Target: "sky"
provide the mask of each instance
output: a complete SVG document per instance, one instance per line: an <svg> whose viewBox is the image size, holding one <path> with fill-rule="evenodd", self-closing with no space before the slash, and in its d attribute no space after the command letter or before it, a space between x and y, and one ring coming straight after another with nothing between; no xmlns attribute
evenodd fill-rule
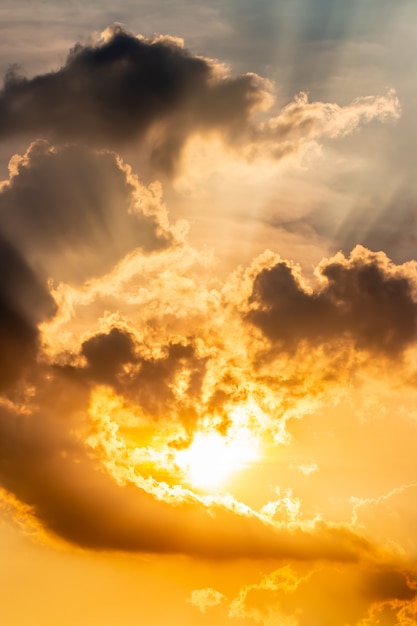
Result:
<svg viewBox="0 0 417 626"><path fill-rule="evenodd" d="M6 626L347 626L412 626L417 623L417 361L416 6L411 0L258 0L138 0L104 1L2 0L0 7L0 409L0 622Z"/></svg>

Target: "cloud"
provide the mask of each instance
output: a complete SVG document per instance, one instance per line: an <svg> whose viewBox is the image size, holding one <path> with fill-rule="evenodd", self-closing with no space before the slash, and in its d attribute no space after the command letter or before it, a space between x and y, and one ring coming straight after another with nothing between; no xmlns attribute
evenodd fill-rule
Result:
<svg viewBox="0 0 417 626"><path fill-rule="evenodd" d="M6 137L19 133L42 135L55 140L86 143L99 148L116 148L151 138L153 162L168 171L172 170L184 143L190 133L197 131L221 130L231 138L245 125L252 111L263 104L266 82L257 77L249 74L235 78L226 77L212 60L191 55L178 40L168 37L143 38L131 35L116 26L95 43L85 46L78 44L70 53L65 64L60 70L28 79L21 77L12 71L6 75L4 87L0 95L0 136Z"/></svg>
<svg viewBox="0 0 417 626"><path fill-rule="evenodd" d="M56 309L55 304L46 288L34 273L16 249L2 235L0 230L0 351L0 390L4 390L18 379L24 369L35 357L38 349L39 337L37 325L41 322L47 320L54 314Z"/></svg>
<svg viewBox="0 0 417 626"><path fill-rule="evenodd" d="M297 153L318 140L344 137L362 125L377 119L382 122L397 120L402 112L395 90L389 90L386 95L358 97L347 107L325 102L309 102L307 94L302 92L278 112L273 110L273 84L252 72L233 77L217 61L193 54L185 48L181 40L167 36L147 38L130 34L116 25L87 45L77 44L71 51L64 66L58 70L29 79L22 77L12 69L6 74L3 88L0 94L0 137L7 138L17 135L32 139L40 136L56 142L73 142L97 148L120 150L129 146L139 147L143 167L173 175L177 173L185 145L191 137L217 135L228 147L234 147L249 159L259 156L277 159ZM270 108L272 113L261 121L256 114Z"/></svg>
<svg viewBox="0 0 417 626"><path fill-rule="evenodd" d="M394 90L390 90L386 96L370 96L357 98L349 105L342 107L333 103L309 102L308 94L301 92L291 103L284 107L279 116L270 120L265 129L278 139L293 138L299 138L305 141L317 138L338 138L348 135L360 125L376 119L383 121L399 119L401 111L399 102Z"/></svg>
<svg viewBox="0 0 417 626"><path fill-rule="evenodd" d="M3 487L24 505L25 515L29 509L32 517L48 532L78 546L95 550L120 550L133 552L180 553L217 560L238 558L311 560L354 561L373 550L368 541L347 528L318 523L305 527L296 524L292 527L272 523L237 503L214 498L206 501L179 487L169 488L151 481L144 481L131 465L126 447L121 440L109 443L108 450L119 472L114 475L106 468L104 452L90 445L89 440L94 434L94 427L88 416L89 389L72 371L37 367L35 373L26 378L26 390L16 389L8 402L0 405L0 481ZM106 437L103 426L100 435Z"/></svg>
<svg viewBox="0 0 417 626"><path fill-rule="evenodd" d="M295 467L300 471L300 472L307 476L308 476L315 472L319 471L319 468L317 464L318 463L312 462L311 463L299 465Z"/></svg>
<svg viewBox="0 0 417 626"><path fill-rule="evenodd" d="M146 188L114 149L139 148L140 159L150 158L151 167L173 174L190 137L213 135L249 159L265 152L268 159L296 153L320 140L342 138L365 123L398 119L401 110L395 93L358 99L348 106L309 101L303 93L277 113L264 113L272 104L270 83L250 73L232 79L218 62L190 54L178 40L167 37L140 38L117 28L90 45L74 47L62 69L29 80L9 72L0 96L0 137L22 136L35 139L25 154L11 158L9 179L0 188L0 263L7 271L0 277L0 390L0 484L48 534L89 550L185 554L206 559L250 559L316 563L358 564L377 555L363 527L314 519L301 521L301 499L290 493L256 511L231 497L204 495L183 486L186 481L175 466L175 451L188 446L196 432L215 432L225 437L240 430L276 444L286 441L286 421L305 414L326 386L315 354L305 361L293 358L299 347L344 346L398 359L416 339L416 277L414 264L395 266L382 254L357 247L348 259L341 255L321 262L314 287L307 286L293 264L268 252L238 281L243 272L223 282L214 278L205 256L184 243L178 225L170 226L158 184ZM367 605L414 599L414 588L405 571L375 567L362 583ZM209 588L194 591L190 601L202 610L222 602L221 593ZM253 354L265 351L265 337L274 350L266 374L254 366ZM313 474L319 465L298 460L294 466L304 475ZM255 593L282 589L271 580ZM321 588L334 581L328 571L320 579ZM244 592L237 613L255 591ZM344 576L332 588L340 596ZM276 366L280 356L288 367ZM157 463L165 455L171 463Z"/></svg>
<svg viewBox="0 0 417 626"><path fill-rule="evenodd" d="M199 609L199 610L204 613L208 607L209 608L219 605L225 597L222 593L212 588L208 588L204 589L197 589L192 591L190 599L188 599L188 602Z"/></svg>
<svg viewBox="0 0 417 626"><path fill-rule="evenodd" d="M44 141L35 141L23 157L15 155L10 163L11 177L2 185L0 193L0 230L30 262L32 266L43 270L44 275L60 281L80 281L108 271L129 252L137 248L148 254L174 245L176 239L166 223L166 216L158 198L149 189L142 186L137 179L115 154L108 152L97 152L81 146L69 145L57 150Z"/></svg>
<svg viewBox="0 0 417 626"><path fill-rule="evenodd" d="M18 363L0 408L0 482L46 531L76 545L95 550L122 550L135 552L180 553L211 559L242 558L306 561L356 562L375 550L365 536L340 523L300 522L296 517L278 522L233 500L206 499L178 485L173 474L166 484L158 473L137 462L123 431L123 418L112 414L111 399L117 396L130 416L129 424L140 438L140 424L152 431L155 423L168 432L168 448L186 444L197 428L212 428L225 433L243 421L255 431L279 430L279 402L275 402L274 419L266 417L269 393L282 399L282 410L287 418L302 392L295 379L281 385L281 374L272 372L267 381L256 375L250 363L251 350L248 320L268 333L264 319L250 316L263 312L274 318L277 312L276 283L269 278L277 266L283 282L278 291L289 303L285 339L294 347L300 340L300 327L312 342L325 336L303 319L319 300L325 331L332 336L331 317L340 315L343 323L362 330L363 318L355 310L369 289L369 316L374 315L385 298L396 296L381 323L385 330L404 308L402 327L414 311L411 266L396 268L384 257L359 248L348 260L340 256L324 261L320 267L322 286L316 297L303 286L289 263L276 263L275 255L263 255L269 269L260 269L256 261L245 284L246 302L241 320L238 281L210 294L196 319L187 307L190 291L196 290L197 281L178 291L176 269L165 272L175 241L165 222L160 203L113 154L75 146L54 149L44 142L36 142L25 156L12 160L10 179L1 190L3 216L0 225L13 245L6 248L17 277L2 287L9 310L26 318L33 335L31 358ZM31 268L43 264L45 274L66 249L79 261L92 241L91 258L99 260L108 250L110 266L117 265L104 288L100 277L83 285L91 310L87 332L80 332L68 351L43 352L36 327L55 311L46 287ZM129 275L127 292L117 272L123 273L130 246L140 243L144 225L159 234L168 251L146 280L147 294L142 302L133 298L133 306L139 309L139 316L132 320L119 313L125 299L138 290L136 277L151 252L159 252L159 246L140 252L139 270ZM75 209L73 230L67 226L74 193L66 177L67 168L78 177L87 172L87 183L79 191L85 202L83 210ZM120 279L116 312L105 314L97 297L101 287L108 296ZM160 321L178 310L189 335L179 333ZM111 248L116 229L134 230L137 219L141 226L120 248ZM97 192L102 173L110 178L119 203ZM103 419L94 415L93 399L106 389ZM158 299L168 281L173 288L168 314ZM258 400L267 390L265 404L246 413L242 407ZM52 267L54 279L73 275L74 267L66 276L65 255L63 269ZM226 338L224 327L236 328ZM273 341L281 341L281 336L269 333ZM47 344L48 326L42 325ZM299 311L298 325L292 309ZM36 298L27 302L32 289Z"/></svg>
<svg viewBox="0 0 417 626"><path fill-rule="evenodd" d="M417 488L417 483L398 486L388 493L375 498L354 498L353 516L354 528L366 528L381 545L385 543L394 547L403 556L407 555L414 560L417 554L417 544L413 530L417 522L417 514L413 505Z"/></svg>
<svg viewBox="0 0 417 626"><path fill-rule="evenodd" d="M134 341L131 335L114 326L108 333L95 335L83 342L81 353L87 360L87 368L89 377L104 384L115 382L117 372L121 366L134 360Z"/></svg>
<svg viewBox="0 0 417 626"><path fill-rule="evenodd" d="M237 283L224 292L225 300L216 297L197 323L190 326L186 308L188 290L182 305L186 324L198 337L172 336L169 326L163 331L159 320L151 333L141 326L155 324L143 304L140 309L140 323L112 315L101 320L101 328L81 336L77 349L70 353L56 353L48 366L39 364L27 376L24 384L34 395L23 402L26 418L18 417L22 402L16 389L13 406L5 404L1 420L3 467L0 477L2 485L27 505L45 528L68 541L93 549L122 550L145 552L178 552L217 559L242 557L288 559L303 561L355 561L374 550L365 537L366 528L354 533L349 526L327 524L320 521L300 523L297 511L276 522L265 507L265 515L216 500L208 502L176 486L173 475L167 488L155 482L164 475L136 462L123 436L124 417L110 408L115 394L130 415L128 424L137 432L136 447L140 448L140 425L150 429L155 422L162 433L168 429L170 445L188 445L187 432L175 429L182 423L190 433L209 424L225 433L234 427L234 411L241 410L237 419L242 426L242 413L253 431L271 434L284 427L288 417L304 413L301 404L320 392L315 375L305 376L311 365L294 362L292 370L270 369L267 379L250 365L251 335L246 337L234 298L247 299L262 271L257 260L241 295ZM349 260L339 256L322 262L323 276L343 276L331 289L338 288L339 302L349 312L347 294L358 298L355 288L368 266L380 279L376 291L398 291L411 298L413 283L412 266L395 267L383 256L359 248ZM313 298L289 263L283 263L292 289L304 290L300 298ZM103 385L106 389L102 421L91 413L91 404ZM322 287L325 297L333 305L334 294L323 280ZM237 324L236 333L224 338L222 328ZM161 284L149 281L149 288L157 298ZM276 257L267 254L263 262L276 268ZM302 320L290 332L309 328ZM305 472L310 466L297 465ZM292 337L287 328L287 342ZM301 313L306 311L303 299Z"/></svg>
<svg viewBox="0 0 417 626"><path fill-rule="evenodd" d="M391 263L383 253L373 253L358 245L347 260L341 253L332 259L322 261L318 268L319 286L313 290L302 283L294 268L287 261L280 261L272 267L262 269L255 277L246 315L246 320L258 327L263 333L278 349L291 352L305 342L310 345L333 344L349 341L359 350L365 350L389 357L396 357L415 341L417 336L417 301L415 292L416 270L414 264L406 264L398 267Z"/></svg>
<svg viewBox="0 0 417 626"><path fill-rule="evenodd" d="M165 416L172 420L175 416L184 423L197 421L198 409L194 404L199 402L202 384L205 373L206 358L198 353L195 343L191 339L173 340L165 345L158 345L156 354L149 354L149 347L145 346L127 330L113 326L105 333L98 333L86 339L81 345L81 354L87 359L87 366L77 371L94 385L111 385L115 392L121 394L132 404L138 406L153 420Z"/></svg>
<svg viewBox="0 0 417 626"><path fill-rule="evenodd" d="M395 564L379 565L368 563L364 565L343 566L337 567L325 566L315 569L286 566L264 576L260 583L246 586L230 604L229 618L251 619L263 626L270 626L278 622L287 626L310 626L314 624L377 624L376 614L386 612L387 619L382 623L392 626L398 624L402 614L414 613L413 608L417 593L416 582L405 570Z"/></svg>

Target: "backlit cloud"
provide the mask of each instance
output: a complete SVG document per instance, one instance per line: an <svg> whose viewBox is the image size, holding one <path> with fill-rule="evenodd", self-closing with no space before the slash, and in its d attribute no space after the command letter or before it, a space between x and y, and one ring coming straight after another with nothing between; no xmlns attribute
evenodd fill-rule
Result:
<svg viewBox="0 0 417 626"><path fill-rule="evenodd" d="M44 268L44 276L60 281L82 281L109 270L129 252L138 247L148 254L166 248L175 243L175 238L167 225L163 209L150 190L142 186L138 180L114 153L96 152L80 146L70 145L57 150L44 141L35 141L23 157L15 155L10 164L10 180L4 183L0 192L0 228L5 237L17 247L34 266Z"/></svg>
<svg viewBox="0 0 417 626"><path fill-rule="evenodd" d="M203 614L206 610L208 608L216 606L221 603L224 598L224 595L212 588L205 589L197 589L192 591L191 597L188 601L193 605L197 607Z"/></svg>
<svg viewBox="0 0 417 626"><path fill-rule="evenodd" d="M347 528L319 523L304 527L296 524L293 528L275 524L236 502L221 499L205 500L179 488L170 489L142 479L129 464L128 450L121 439L109 440L107 449L89 445L89 438L96 436L87 411L88 389L73 372L48 371L39 366L34 378L27 378L28 390L10 393L8 402L2 404L0 418L0 441L1 455L0 478L3 486L19 499L44 528L55 535L83 547L99 549L165 553L182 553L214 559L248 557L260 559L277 559L354 561L374 549L366 539ZM106 450L119 465L113 476L104 468ZM102 436L107 437L102 425Z"/></svg>
<svg viewBox="0 0 417 626"><path fill-rule="evenodd" d="M303 341L314 345L351 339L356 348L368 350L389 356L395 356L416 340L417 324L416 269L414 265L406 265L401 268L394 267L382 253L376 254L358 246L347 260L340 254L332 259L323 261L318 268L321 283L314 291L301 284L290 264L282 261L270 268L261 270L255 278L252 293L249 299L250 309L246 318L259 327L266 336L284 350L292 350Z"/></svg>
<svg viewBox="0 0 417 626"><path fill-rule="evenodd" d="M6 387L10 384L16 382L25 366L36 357L39 337L38 324L52 316L56 310L55 304L46 287L37 277L28 264L12 244L0 234L0 262L3 269L0 280L0 343L2 355L0 362L0 388Z"/></svg>
<svg viewBox="0 0 417 626"><path fill-rule="evenodd" d="M370 565L367 572L359 567L318 568L311 572L284 567L265 576L260 583L242 589L238 597L231 602L229 613L230 618L248 618L264 626L269 626L278 620L287 626L305 626L322 623L377 624L378 617L385 614L386 624L407 624L402 621L401 614L415 615L415 600L417 592L416 580L411 578L407 572L391 566L377 567ZM348 596L349 602L343 601Z"/></svg>
<svg viewBox="0 0 417 626"><path fill-rule="evenodd" d="M273 106L272 84L252 72L232 78L223 66L213 60L191 54L177 38L159 36L152 39L134 36L115 26L89 45L76 45L70 53L64 66L57 71L27 79L11 70L6 75L3 89L0 93L0 136L9 137L18 134L32 139L40 135L56 141L78 142L98 148L120 149L124 146L141 143L143 152L146 146L153 169L173 174L180 159L187 140L194 135L219 134L226 143L243 148L249 157L261 152L277 158L296 152L307 143L318 139L344 137L360 125L376 119L381 121L396 120L400 115L399 101L393 89L386 96L357 98L350 106L342 107L335 104L308 101L308 94L302 93L266 122L257 121L253 114Z"/></svg>
<svg viewBox="0 0 417 626"><path fill-rule="evenodd" d="M342 235L328 235L347 222L351 197L344 192L364 165L364 178L371 169L359 148L361 134L394 133L405 110L394 88L341 98L342 104L303 91L284 100L279 85L252 72L236 74L216 59L191 52L180 38L166 35L135 36L117 25L72 48L61 68L27 78L11 68L0 92L0 141L10 163L0 190L0 497L24 529L71 554L135 555L137 561L191 563L208 571L188 581L182 604L201 621L216 613L226 625L242 620L268 626L338 626L409 626L416 617L415 466L417 299L417 261L398 262L381 249L357 244L359 226L344 234L351 248L336 253ZM236 580L209 578L220 567L234 569ZM390 218L401 232L400 241L414 239L399 219ZM324 219L331 200L333 219Z"/></svg>
<svg viewBox="0 0 417 626"><path fill-rule="evenodd" d="M57 71L27 80L12 72L7 75L0 99L0 133L3 137L18 133L33 135L41 133L54 139L85 142L100 148L119 147L127 143L142 141L152 135L152 159L163 169L171 170L189 133L200 131L220 130L231 138L247 124L251 112L262 105L266 95L266 82L251 73L234 79L228 77L210 60L194 56L184 49L179 41L171 37L148 39L133 36L116 27L109 35L88 46L77 45L72 50L65 65Z"/></svg>

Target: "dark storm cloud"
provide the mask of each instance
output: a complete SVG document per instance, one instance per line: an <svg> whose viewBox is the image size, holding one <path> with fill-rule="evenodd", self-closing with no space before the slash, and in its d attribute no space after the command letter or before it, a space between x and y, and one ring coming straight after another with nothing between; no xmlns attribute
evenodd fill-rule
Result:
<svg viewBox="0 0 417 626"><path fill-rule="evenodd" d="M108 41L92 46L77 45L69 54L66 64L58 71L28 79L21 77L12 71L6 75L3 89L0 93L0 138L20 133L51 138L55 140L83 142L96 147L116 148L143 139L149 131L154 130L153 159L162 167L171 170L184 142L190 133L200 130L220 129L232 137L239 132L252 110L264 97L258 79L250 74L234 79L221 77L211 61L192 55L172 40L159 38L152 40L139 39L117 28Z"/></svg>
<svg viewBox="0 0 417 626"><path fill-rule="evenodd" d="M44 273L60 280L80 280L109 271L127 253L139 247L147 253L165 248L173 243L173 236L161 226L157 212L145 215L141 207L144 191L122 166L113 153L95 152L82 146L67 146L57 151L44 141L36 141L23 157L15 157L11 165L13 172L9 180L0 190L0 229L31 263L38 267L47 265Z"/></svg>
<svg viewBox="0 0 417 626"><path fill-rule="evenodd" d="M261 329L266 337L286 351L293 351L302 341L314 345L346 339L350 339L357 348L373 351L391 357L399 354L417 338L417 303L413 294L415 276L393 271L384 255L374 254L358 247L347 261L342 255L322 263L319 269L321 277L325 282L323 286L315 291L308 290L300 282L291 266L283 260L271 268L261 270L254 280L252 293L249 301L251 308L245 318Z"/></svg>

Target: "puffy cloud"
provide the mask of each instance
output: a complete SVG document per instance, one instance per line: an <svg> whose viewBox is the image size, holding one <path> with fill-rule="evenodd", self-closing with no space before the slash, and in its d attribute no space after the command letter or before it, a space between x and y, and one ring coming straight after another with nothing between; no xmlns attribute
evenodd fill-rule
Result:
<svg viewBox="0 0 417 626"><path fill-rule="evenodd" d="M153 136L153 160L164 169L171 170L188 135L196 130L220 129L231 137L239 132L254 108L261 106L265 98L265 82L254 75L247 74L234 79L226 77L213 61L190 54L177 39L166 37L147 39L133 36L117 27L93 45L76 45L69 55L66 64L58 71L28 79L22 78L12 72L6 75L4 87L0 95L0 135L5 136L18 133L42 134L57 140L86 142L97 147L117 147Z"/></svg>
<svg viewBox="0 0 417 626"><path fill-rule="evenodd" d="M372 96L356 98L351 104L344 107L332 103L310 102L306 93L300 93L295 99L283 109L278 117L271 119L265 129L277 138L284 139L288 137L292 139L299 138L305 140L323 137L334 138L342 137L350 133L363 123L367 123L375 119L382 121L398 119L401 111L399 102L394 90L390 90L386 96Z"/></svg>
<svg viewBox="0 0 417 626"><path fill-rule="evenodd" d="M71 51L64 66L53 72L28 79L11 70L6 74L3 88L0 94L0 137L22 135L31 139L40 136L59 142L76 142L95 147L119 150L128 146L140 146L142 165L149 161L150 167L169 174L176 174L187 140L194 136L216 134L229 146L237 147L245 157L252 159L255 155L277 159L297 153L318 140L343 137L372 120L384 122L400 118L401 110L395 91L391 89L386 95L358 97L347 107L325 102L309 102L307 93L300 93L288 104L261 121L256 113L273 107L272 84L256 74L248 73L234 77L229 76L224 66L214 60L191 54L177 38L157 36L153 38L135 37L118 26L108 30L88 45L77 44Z"/></svg>
<svg viewBox="0 0 417 626"><path fill-rule="evenodd" d="M413 505L417 491L417 484L411 484L398 486L388 493L375 498L354 498L353 517L354 527L367 530L380 544L388 544L394 547L403 556L407 555L414 560L417 553L417 543L413 530L417 522L417 513Z"/></svg>
<svg viewBox="0 0 417 626"><path fill-rule="evenodd" d="M318 274L321 281L318 287L313 290L303 284L291 264L281 260L272 267L262 269L255 277L246 319L259 328L269 340L284 351L292 351L304 342L313 345L340 343L348 339L360 350L367 350L394 358L415 341L417 330L417 301L415 292L416 270L414 265L394 266L383 253L373 253L358 246L347 259L341 254L320 264Z"/></svg>
<svg viewBox="0 0 417 626"><path fill-rule="evenodd" d="M274 394L282 398L282 413L288 417L302 392L296 378L282 382L281 373L272 373L267 380L257 376L250 365L251 341L239 316L238 287L233 285L208 299L197 320L186 312L190 286L180 294L173 310L181 310L189 336L175 334L155 317L154 303L173 276L158 264L147 286L152 314L143 305L136 322L116 314L96 320L101 313L95 283L87 283L95 313L88 333L79 333L77 346L70 351L48 355L38 350L39 363L30 360L19 384L9 388L7 401L2 401L0 421L0 480L3 487L27 507L45 529L74 544L93 549L181 553L214 559L247 557L260 559L353 562L374 551L365 537L346 526L317 521L301 523L295 514L291 520L271 521L271 515L257 513L233 500L205 499L175 484L175 475L164 485L160 476L134 460L135 456L123 434L123 417L111 415L111 402L107 399L102 419L95 419L91 407L94 395L104 385L120 397L139 439L141 422L150 429L155 420L169 431L168 447L188 445L190 434L173 426L181 422L191 431L205 427L226 433L236 426L274 432L281 410ZM112 232L114 204L107 205L101 196L77 216L75 234L66 226L68 203L56 208L59 197L51 190L53 202L37 201L35 192L40 186L39 199L46 198L48 159L58 163L57 171L64 171L60 158L77 172L76 155L86 169L107 164L109 175L114 175L125 210L121 215L133 229L137 214L125 209L132 206L141 192L147 202L150 198L113 155L70 146L56 151L43 143L35 144L24 159L15 159L11 180L3 187L4 213L15 207L1 223L8 236L28 257L33 266L43 261L47 270L61 239L76 255L97 231L88 221L109 224L106 230ZM359 250L349 260L339 257L323 263L321 272L328 282L319 293L325 315L333 314L339 305L346 308L349 321L356 322L358 315L350 313L346 303L352 294L355 307L363 298L357 286L368 286L366 268L376 275L376 303L386 289L397 296L394 307L409 304L413 312L412 286L405 268L392 268L384 257ZM14 252L10 252L11 267L17 266L15 282L7 281L3 290L13 310L26 312L36 340L38 324L50 315L51 300L45 288ZM262 305L278 306L267 273L277 267L275 256L265 255L263 270L253 270L244 292L253 296L249 315L260 311ZM296 280L289 264L283 263L287 300L306 309L315 298ZM266 394L265 411L272 393L275 419L268 418L259 407L243 418L237 409ZM169 238L158 209L137 210L138 217ZM44 231L33 220L33 241L28 237L32 216L25 180L33 193L34 204L45 223ZM26 311L22 287L27 298L31 287L40 299L39 311L33 302ZM299 342L299 325L288 327L286 335ZM98 245L97 258L104 254L111 241ZM226 324L236 329L227 338L223 332ZM376 312L371 289L369 315ZM117 307L127 295L121 288ZM39 177L29 175L32 164ZM114 275L105 289L111 291ZM388 309L386 325L392 320ZM40 174L45 170L45 183Z"/></svg>
<svg viewBox="0 0 417 626"><path fill-rule="evenodd" d="M134 359L134 345L132 337L128 333L114 327L106 334L102 334L96 335L85 341L82 346L82 354L87 358L89 373L92 378L104 383L113 381L117 372L121 365L130 362Z"/></svg>

